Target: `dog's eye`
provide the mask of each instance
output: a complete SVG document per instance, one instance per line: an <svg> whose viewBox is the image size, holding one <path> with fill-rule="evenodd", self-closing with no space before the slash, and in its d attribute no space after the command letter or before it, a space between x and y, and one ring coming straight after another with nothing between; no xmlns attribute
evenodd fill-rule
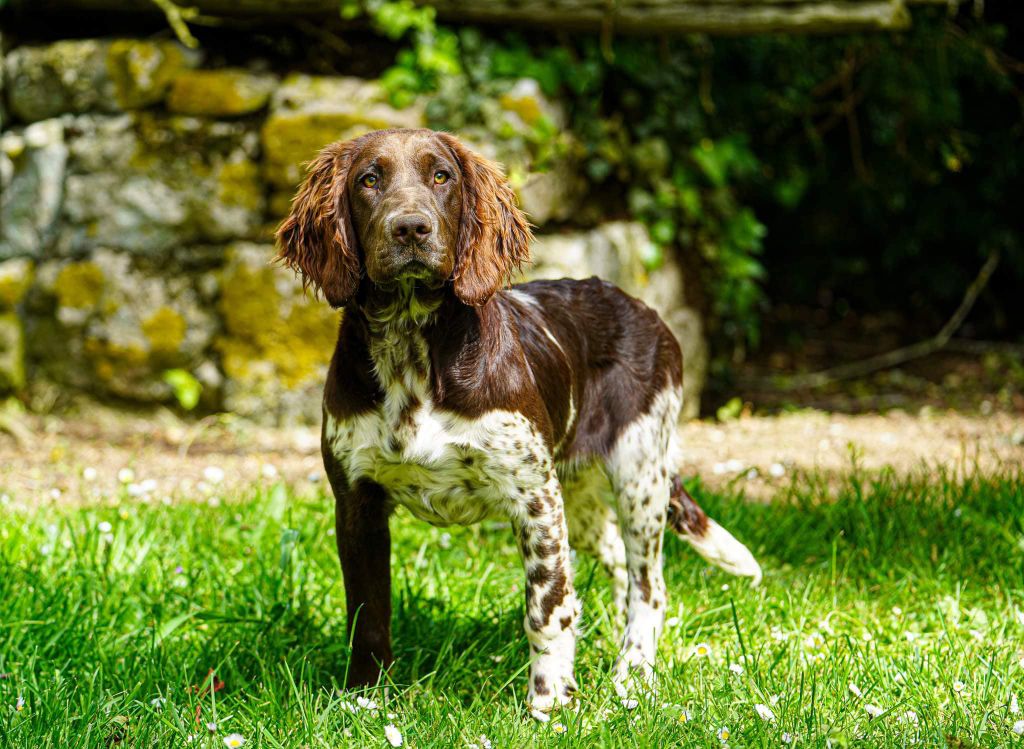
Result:
<svg viewBox="0 0 1024 749"><path fill-rule="evenodd" d="M371 188L375 187L378 181L378 177L371 173L363 176L360 180L360 182L364 187Z"/></svg>
<svg viewBox="0 0 1024 749"><path fill-rule="evenodd" d="M450 175L444 171L440 170L434 173L434 183L438 185L442 185L449 181Z"/></svg>

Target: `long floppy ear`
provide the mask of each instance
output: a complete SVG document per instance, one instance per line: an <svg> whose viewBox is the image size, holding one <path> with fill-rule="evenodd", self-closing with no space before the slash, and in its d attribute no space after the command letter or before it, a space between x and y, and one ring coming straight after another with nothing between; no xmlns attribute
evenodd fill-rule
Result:
<svg viewBox="0 0 1024 749"><path fill-rule="evenodd" d="M515 196L498 165L472 152L451 135L439 134L443 141L452 151L459 162L462 174L463 201L458 240L457 257L453 278L455 295L464 303L473 306L483 305L529 259L529 245L533 235L523 212L516 205Z"/></svg>
<svg viewBox="0 0 1024 749"><path fill-rule="evenodd" d="M347 184L356 146L353 141L335 143L325 147L309 165L306 178L293 200L290 214L282 223L276 233L279 249L276 259L302 276L304 288L311 286L335 308L344 306L356 291L361 276L356 239L351 220Z"/></svg>

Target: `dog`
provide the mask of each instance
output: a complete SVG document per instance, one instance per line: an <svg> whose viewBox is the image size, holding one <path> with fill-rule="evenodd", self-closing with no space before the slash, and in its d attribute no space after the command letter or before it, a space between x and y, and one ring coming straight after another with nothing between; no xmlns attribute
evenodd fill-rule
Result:
<svg viewBox="0 0 1024 749"><path fill-rule="evenodd" d="M510 521L526 572L525 630L531 654L527 704L531 714L544 721L555 707L572 703L577 687L573 668L581 606L574 592L570 547L594 555L611 576L616 610L625 614L625 629L613 679L620 696L650 684L667 602L662 563L663 532L668 525L707 559L736 574L760 580L761 571L751 552L700 510L677 476L674 443L681 401L682 356L676 339L654 311L602 279L538 281L506 287L528 258L532 231L498 165L474 153L452 135L428 130L383 130L325 147L314 160L278 233L278 257L331 305L344 310L323 400L322 456L336 502L336 538L345 586L351 653L346 682L350 688L375 684L392 662L389 517L398 505L433 525L470 524L492 517Z"/></svg>

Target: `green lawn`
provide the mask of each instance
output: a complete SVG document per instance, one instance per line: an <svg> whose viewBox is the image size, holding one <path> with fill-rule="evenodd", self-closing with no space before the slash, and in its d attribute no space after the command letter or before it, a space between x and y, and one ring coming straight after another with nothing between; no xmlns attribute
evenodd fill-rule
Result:
<svg viewBox="0 0 1024 749"><path fill-rule="evenodd" d="M617 639L605 577L587 557L578 559L577 583L585 607L578 662L582 707L542 725L524 717L526 642L521 629L523 592L520 566L508 530L497 525L445 532L401 515L394 520L395 656L390 688L366 694L380 709L367 709L336 689L346 665L343 592L334 551L332 504L323 494L297 496L279 484L220 499L143 504L128 498L96 506L26 510L15 496L0 506L0 747L186 746L223 747L228 734L243 735L247 747L386 746L384 729L393 723L409 746L463 747L489 739L493 746L720 746L719 730L727 727L731 747L780 747L791 734L801 746L1024 746L1012 725L1023 718L1011 697L1024 689L1024 475L952 481L933 474L925 481L891 476L848 478L838 487L804 476L766 505L694 489L708 511L752 547L766 572L760 589L710 569L673 537L666 546L671 618L660 648L660 693L629 712L614 699L609 677ZM768 705L776 720L759 718L756 704ZM710 657L692 656L698 643L710 645ZM211 668L224 687L207 690Z"/></svg>

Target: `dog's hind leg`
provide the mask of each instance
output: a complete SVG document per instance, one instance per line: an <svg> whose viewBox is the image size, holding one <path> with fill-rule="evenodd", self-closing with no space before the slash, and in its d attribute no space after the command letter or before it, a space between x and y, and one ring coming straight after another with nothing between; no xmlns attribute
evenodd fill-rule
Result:
<svg viewBox="0 0 1024 749"><path fill-rule="evenodd" d="M630 424L621 434L609 454L606 465L616 495L619 524L624 544L628 577L628 603L626 628L614 675L616 689L623 698L632 691L633 684L651 685L658 639L662 630L666 605L666 591L662 565L662 546L670 495L670 477L676 472L671 451L681 399L680 389L672 387L665 390L655 398L647 413Z"/></svg>

